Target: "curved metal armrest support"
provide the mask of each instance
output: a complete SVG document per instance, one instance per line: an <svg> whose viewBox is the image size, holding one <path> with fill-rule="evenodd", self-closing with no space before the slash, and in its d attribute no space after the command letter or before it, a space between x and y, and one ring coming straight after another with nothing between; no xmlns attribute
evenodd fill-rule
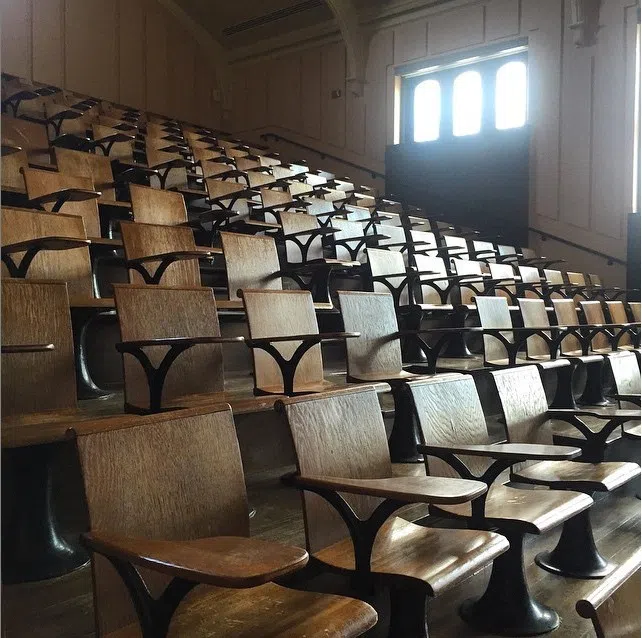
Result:
<svg viewBox="0 0 642 638"><path fill-rule="evenodd" d="M214 257L214 254L206 251L178 251L156 255L151 255L135 259L125 261L126 267L137 271L143 278L146 284L151 285L155 285L159 284L165 272L170 265L176 261L195 260L203 258L210 259ZM145 268L144 264L150 262L157 262L161 261L152 274Z"/></svg>
<svg viewBox="0 0 642 638"><path fill-rule="evenodd" d="M42 237L3 246L1 249L1 255L2 261L6 266L11 277L16 278L25 278L31 264L38 253L43 250L64 250L87 247L91 244L90 240L64 237L53 237ZM12 254L25 252L18 264L12 259Z"/></svg>
<svg viewBox="0 0 642 638"><path fill-rule="evenodd" d="M264 350L275 360L280 369L283 382L283 393L287 396L294 396L294 380L297 366L307 351L319 343L343 341L348 338L360 337L360 332L338 332L334 333L298 335L249 339L244 340L248 347ZM286 359L283 355L273 344L287 342L297 342L301 342L290 357Z"/></svg>
<svg viewBox="0 0 642 638"><path fill-rule="evenodd" d="M68 188L45 194L30 200L29 204L40 209L44 203L55 203L51 212L59 212L63 205L69 201L74 202L85 201L91 199L99 199L103 194L99 191L77 188Z"/></svg>
<svg viewBox="0 0 642 638"><path fill-rule="evenodd" d="M83 534L80 540L90 551L102 555L113 565L127 589L138 617L142 635L161 638L167 635L172 616L183 599L198 584L223 587L242 588L254 587L269 582L278 577L297 571L306 565L309 556L305 550L268 541L242 537L219 537L182 541L147 540L113 536L96 531ZM134 564L173 577L159 597L153 598ZM257 554L261 556L261 561L256 560Z"/></svg>
<svg viewBox="0 0 642 638"><path fill-rule="evenodd" d="M153 413L162 411L162 393L165 380L171 366L181 353L194 346L208 344L241 343L245 341L243 337L218 337L185 337L131 341L117 343L115 347L117 351L123 354L130 354L138 360L144 370L148 384L150 401L149 412ZM157 347L162 346L169 348L165 355L157 367L152 364L144 349L148 347Z"/></svg>
<svg viewBox="0 0 642 638"><path fill-rule="evenodd" d="M153 176L160 177L159 171L155 169L144 166L137 166L129 165L125 170L115 175L115 181L117 184L122 183L130 183Z"/></svg>

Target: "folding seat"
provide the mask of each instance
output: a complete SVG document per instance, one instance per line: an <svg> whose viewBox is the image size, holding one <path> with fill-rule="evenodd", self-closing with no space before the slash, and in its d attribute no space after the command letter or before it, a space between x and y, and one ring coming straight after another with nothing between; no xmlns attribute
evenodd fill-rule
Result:
<svg viewBox="0 0 642 638"><path fill-rule="evenodd" d="M613 322L609 324L606 319L602 302L593 300L594 301L580 301L580 305L587 324L598 325L608 325L613 328L618 328L611 333L607 329L597 332L591 341L591 348L595 351L608 352L609 348L613 350L630 350L634 351L639 360L640 354L640 327L639 322L630 324L622 302L610 302L608 309Z"/></svg>
<svg viewBox="0 0 642 638"><path fill-rule="evenodd" d="M625 632L632 636L636 636L642 631L640 607L640 572L641 554L638 550L619 566L596 587L594 591L585 596L577 602L576 607L577 612L580 616L591 620L597 638L621 635Z"/></svg>
<svg viewBox="0 0 642 638"><path fill-rule="evenodd" d="M245 289L240 292L247 319L249 338L246 343L252 350L255 389L255 395L284 394L289 397L299 394L323 392L333 388L335 384L325 379L321 347L321 343L341 342L359 336L358 332L333 332L320 334L311 293L303 290L257 290Z"/></svg>
<svg viewBox="0 0 642 638"><path fill-rule="evenodd" d="M91 530L83 536L83 543L91 550L97 636L152 635L184 638L220 635L228 638L266 635L348 638L359 636L375 625L378 616L370 605L351 598L295 590L276 583L305 566L309 557L303 549L250 537L248 505L241 459L230 407L222 405L139 418L128 417L97 423L91 431L78 431L76 440L84 479ZM147 592L158 592L160 604ZM109 491L102 488L108 479Z"/></svg>
<svg viewBox="0 0 642 638"><path fill-rule="evenodd" d="M9 116L3 113L1 117L0 125L3 145L9 145L20 148L26 152L30 163L34 164L47 165L51 165L51 158L49 146L49 142L46 126L43 124Z"/></svg>
<svg viewBox="0 0 642 638"><path fill-rule="evenodd" d="M451 476L484 481L488 488L486 494L471 504L455 505L432 505L431 512L437 515L462 520L471 529L495 529L509 540L510 550L495 559L488 586L480 598L466 601L461 609L461 616L479 631L512 636L535 635L551 631L559 625L559 617L555 610L540 603L532 597L525 576L524 538L528 534L542 535L589 508L593 502L590 496L572 490L526 490L507 486L504 474L507 469L527 461L568 461L580 455L579 448L553 445L525 445L509 443L491 444L483 411L473 378L469 375L455 375L408 382L421 428L423 443L418 450L426 456L426 471L431 476Z"/></svg>
<svg viewBox="0 0 642 638"><path fill-rule="evenodd" d="M615 386L615 393L609 393L609 397L617 400L621 407L622 402L632 403L640 407L640 400L641 382L637 358L633 353L624 352L610 356L608 360L614 380Z"/></svg>
<svg viewBox="0 0 642 638"><path fill-rule="evenodd" d="M580 411L573 412L548 410L546 396L539 375L534 367L523 367L518 369L503 370L491 373L501 402L508 442L523 444L539 443L549 445L553 443L556 422L563 421L568 425L576 423L577 434L588 439L586 450L591 446L597 450L610 431L621 428L628 416L604 415L600 422L600 432L589 436L585 434L587 417ZM596 451L592 463L568 461L545 461L512 469L511 481L563 489L571 489L584 492L591 495L595 492L611 492L640 476L640 468L637 463L617 462L606 462L599 458L600 453ZM594 542L589 512L585 511L566 522L555 550L540 553L535 559L538 565L554 573L577 578L601 578L615 567L602 557ZM523 401L527 394L530 400Z"/></svg>
<svg viewBox="0 0 642 638"><path fill-rule="evenodd" d="M351 577L352 584L365 596L385 589L390 598L390 623L387 634L391 637L412 636L418 638L427 636L427 603L431 597L446 605L440 597L470 576L489 564L508 549L505 539L494 532L424 527L395 516L393 512L409 503L465 503L474 498L473 492L479 483L420 476L394 477L389 455L386 433L376 392L369 385L320 394L286 399L277 402L277 409L284 413L292 435L296 456L296 473L286 481L303 492L303 504L307 547L322 570Z"/></svg>

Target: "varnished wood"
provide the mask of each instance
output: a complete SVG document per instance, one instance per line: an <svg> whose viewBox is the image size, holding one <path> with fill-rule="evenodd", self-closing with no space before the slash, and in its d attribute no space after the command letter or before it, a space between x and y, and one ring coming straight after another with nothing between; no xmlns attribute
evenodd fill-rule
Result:
<svg viewBox="0 0 642 638"><path fill-rule="evenodd" d="M315 334L319 333L314 307L310 293L306 291L286 290L243 290L243 301L246 313L250 338L285 337L292 335ZM324 381L323 364L320 344L316 344L305 353L296 369L294 384L294 392L318 391L332 387ZM255 348L252 352L255 382L257 389L270 394L279 394L283 392L282 374L278 365L268 353ZM275 348L286 358L291 357L301 341L275 343Z"/></svg>
<svg viewBox="0 0 642 638"><path fill-rule="evenodd" d="M2 218L2 245L14 244L41 237L67 237L77 239L87 239L82 217L67 214L42 212L25 209L4 207L1 212ZM92 274L89 250L86 246L72 249L60 251L41 250L35 257L27 273L28 279L49 279L67 282L70 300L73 305L81 300L93 298ZM17 254L12 256L16 262L21 259L22 254ZM9 276L3 263L2 267L3 277Z"/></svg>
<svg viewBox="0 0 642 638"><path fill-rule="evenodd" d="M135 221L148 224L167 225L177 225L187 221L187 212L183 196L179 193L152 188L134 184L130 184L130 192L133 212Z"/></svg>
<svg viewBox="0 0 642 638"><path fill-rule="evenodd" d="M609 575L587 596L578 601L576 607L577 611L581 616L592 620L597 638L614 638L637 637L641 632L640 609L640 569L641 555L639 549Z"/></svg>
<svg viewBox="0 0 642 638"><path fill-rule="evenodd" d="M154 540L196 541L196 545L207 542L199 539L223 535L249 536L248 507L240 455L229 405L217 410L176 412L150 422L140 419L137 427L105 431L78 438L78 445L85 483L91 528L102 533ZM275 585L267 584L258 588L241 591L202 587L191 593L178 610L170 629L170 636L205 636L211 637L261 635L261 627L280 628L283 635L316 635L317 622L327 623L331 611L335 614L336 635L356 636L360 632L342 634L339 630L351 617L366 630L376 618L368 606L313 594L292 593ZM103 636L112 631L131 627L134 616L131 604L112 567L102 558L95 557L93 563L98 635ZM161 574L144 571L143 576L154 593L168 581ZM105 475L114 477L106 490ZM138 489L131 491L132 481Z"/></svg>
<svg viewBox="0 0 642 638"><path fill-rule="evenodd" d="M6 142L20 147L27 152L29 161L44 164L51 164L51 159L46 126L20 118L14 118L2 113L1 120L2 140Z"/></svg>
<svg viewBox="0 0 642 638"><path fill-rule="evenodd" d="M76 393L72 331L66 283L61 282L2 279L2 345L32 343L54 343L55 349L50 352L26 354L4 354L2 358L2 418L23 414L76 408Z"/></svg>
<svg viewBox="0 0 642 638"><path fill-rule="evenodd" d="M609 355L608 360L615 382L617 393L621 395L631 395L640 394L641 390L640 370L637 362L637 358L635 354L631 352L619 352Z"/></svg>
<svg viewBox="0 0 642 638"><path fill-rule="evenodd" d="M121 222L120 228L126 260L133 260L155 255L162 255L174 252L196 252L196 246L192 229L184 227L142 223ZM187 260L178 260L169 265L162 277L160 284L166 287L195 287L201 284L198 258ZM129 269L129 281L133 284L139 284L144 283L142 275L133 269ZM151 261L141 265L153 276L161 261Z"/></svg>
<svg viewBox="0 0 642 638"><path fill-rule="evenodd" d="M1 181L2 190L8 190L12 192L22 193L26 192L22 170L28 168L29 163L27 153L24 149L9 155L3 155L0 161Z"/></svg>
<svg viewBox="0 0 642 638"><path fill-rule="evenodd" d="M91 191L95 189L91 178L29 168L23 171L27 195L30 200L66 189L85 189ZM93 199L87 199L83 201L69 201L63 205L61 212L82 217L88 237L101 237L97 201ZM47 210L52 210L53 204L43 204Z"/></svg>
<svg viewBox="0 0 642 638"><path fill-rule="evenodd" d="M368 248L366 252L371 275L374 277L385 277L393 287L404 286L399 297L399 305L408 305L410 299L407 285L404 281L403 277L398 277L388 276L393 274L406 273L406 269L403 256L400 252L373 248ZM373 281L373 287L374 291L384 293L389 291L388 287L380 281Z"/></svg>
<svg viewBox="0 0 642 638"><path fill-rule="evenodd" d="M115 142L111 147L109 154L110 159L117 159L124 162L132 163L134 160L134 145L133 141L129 141ZM122 132L116 129L93 122L92 127L93 139L97 141Z"/></svg>
<svg viewBox="0 0 642 638"><path fill-rule="evenodd" d="M580 304L587 323L590 324L605 324L607 323L602 305L600 301L587 301L581 298ZM591 348L597 351L602 350L606 351L610 349L610 344L606 335L602 333L598 333L591 341Z"/></svg>
<svg viewBox="0 0 642 638"><path fill-rule="evenodd" d="M610 322L624 324L629 322L624 302L615 300L606 301L605 304L609 314ZM618 343L618 348L624 348L631 349L633 346L630 334L624 334L620 339Z"/></svg>
<svg viewBox="0 0 642 638"><path fill-rule="evenodd" d="M300 234L310 230L313 233L319 229L320 225L318 220L315 216L302 213L289 212L283 211L279 216L284 236L286 237L285 244L287 262L291 264L303 263L303 261L324 260L324 254L322 242L323 238L319 235L311 239L306 254L302 254L300 247L292 240L287 240L287 235ZM309 236L303 235L298 235L298 239L305 245L307 243Z"/></svg>
<svg viewBox="0 0 642 638"><path fill-rule="evenodd" d="M101 201L115 201L115 190L113 186L113 176L110 158L99 154L89 153L56 147L54 151L57 167L61 173L89 178L93 181L94 187L102 193Z"/></svg>

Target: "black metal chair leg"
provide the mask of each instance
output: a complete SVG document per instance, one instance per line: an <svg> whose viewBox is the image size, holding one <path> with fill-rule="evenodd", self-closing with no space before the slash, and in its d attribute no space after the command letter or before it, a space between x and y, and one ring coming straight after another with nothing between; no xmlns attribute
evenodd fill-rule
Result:
<svg viewBox="0 0 642 638"><path fill-rule="evenodd" d="M586 385L583 393L578 402L582 405L601 406L607 406L611 404L605 396L603 389L603 382L604 360L600 360L592 363L587 364L587 376Z"/></svg>
<svg viewBox="0 0 642 638"><path fill-rule="evenodd" d="M87 336L90 326L101 315L115 315L115 311L108 311L96 308L72 308L72 319L77 388L78 398L82 400L87 399L107 398L114 394L98 387L91 377L87 361Z"/></svg>
<svg viewBox="0 0 642 638"><path fill-rule="evenodd" d="M541 568L556 574L569 577L584 579L604 577L614 569L615 565L609 562L601 556L594 540L589 510L585 510L565 522L559 541L553 550L541 553L536 556L535 561Z"/></svg>
<svg viewBox="0 0 642 638"><path fill-rule="evenodd" d="M87 563L88 555L79 545L66 540L63 536L56 515L52 492L53 488L54 462L63 444L52 443L26 447L3 450L2 510L2 583L10 584L44 580L67 574Z"/></svg>
<svg viewBox="0 0 642 638"><path fill-rule="evenodd" d="M495 558L490 579L486 591L479 599L466 601L461 608L460 612L463 619L476 629L493 634L508 636L530 636L548 633L559 626L559 617L555 610L535 601L530 593L526 580L524 568L523 546L524 534L519 532L498 531L510 541L510 550Z"/></svg>
<svg viewBox="0 0 642 638"><path fill-rule="evenodd" d="M551 408L560 409L577 409L577 405L574 397L573 388L574 376L579 364L577 361L571 360L571 365L567 367L562 367L557 370L557 386L555 396L551 404Z"/></svg>
<svg viewBox="0 0 642 638"><path fill-rule="evenodd" d="M450 339L446 347L440 356L447 358L473 358L474 356L469 349L466 342L465 333L459 334ZM457 309L451 316L453 328L464 328L466 320L469 314L468 310Z"/></svg>
<svg viewBox="0 0 642 638"><path fill-rule="evenodd" d="M428 638L427 613L428 594L424 589L396 588L390 588L390 622L388 634L389 638Z"/></svg>

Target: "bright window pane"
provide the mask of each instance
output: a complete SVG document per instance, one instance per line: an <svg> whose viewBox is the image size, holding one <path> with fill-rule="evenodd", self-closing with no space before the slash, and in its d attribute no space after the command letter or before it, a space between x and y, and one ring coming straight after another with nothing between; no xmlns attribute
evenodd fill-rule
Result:
<svg viewBox="0 0 642 638"><path fill-rule="evenodd" d="M453 85L453 135L458 136L473 135L479 133L481 128L482 108L482 81L480 73L475 71L466 71L457 76Z"/></svg>
<svg viewBox="0 0 642 638"><path fill-rule="evenodd" d="M526 123L527 103L527 75L526 64L521 61L513 61L505 64L497 71L496 80L495 103L495 124L497 129L506 129L522 127Z"/></svg>
<svg viewBox="0 0 642 638"><path fill-rule="evenodd" d="M414 95L414 142L432 141L439 138L440 129L441 107L441 91L439 82L435 80L426 80L417 85Z"/></svg>

